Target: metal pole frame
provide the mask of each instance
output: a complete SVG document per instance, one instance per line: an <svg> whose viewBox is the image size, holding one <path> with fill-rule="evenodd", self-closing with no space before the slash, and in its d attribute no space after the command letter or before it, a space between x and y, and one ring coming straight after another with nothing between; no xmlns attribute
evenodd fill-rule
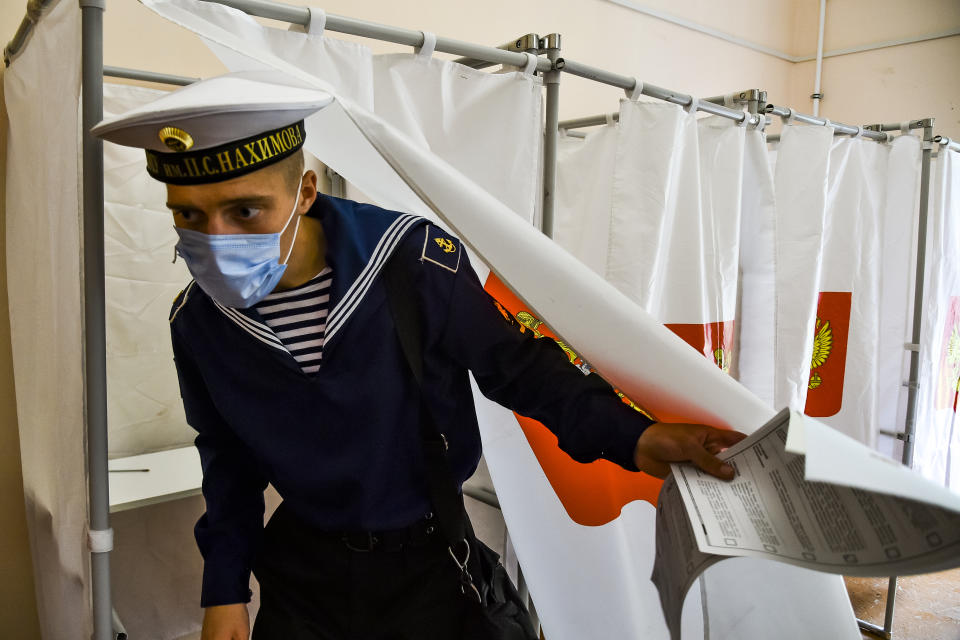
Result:
<svg viewBox="0 0 960 640"><path fill-rule="evenodd" d="M23 50L31 35L35 24L37 23L48 6L52 4L55 0L39 0L39 2L27 2L26 13L13 37L8 43L3 52L3 57L5 66L9 67L14 58Z"/></svg>
<svg viewBox="0 0 960 640"><path fill-rule="evenodd" d="M546 53L551 69L544 74L543 79L546 90L543 162L543 196L541 212L541 230L548 238L553 238L554 230L556 182L557 174L557 149L559 134L559 117L560 81L561 73L557 68L557 64L560 60L561 38L559 34L550 34L546 39Z"/></svg>
<svg viewBox="0 0 960 640"><path fill-rule="evenodd" d="M415 47L424 45L423 32L335 15L326 14L325 30L360 36ZM527 62L527 56L520 52L515 52L438 36L435 50L490 63L524 67ZM309 9L302 6L293 6L267 0L201 0L227 6L255 16L308 26L310 19ZM547 59L540 59L536 68L540 72L550 71L553 67Z"/></svg>
<svg viewBox="0 0 960 640"><path fill-rule="evenodd" d="M855 126L831 121L826 118L800 113L790 108L768 104L765 111L770 114L782 117L788 122L792 120L816 126L830 126L834 128L836 134L855 135L862 135L862 137L882 142L890 139L888 135L880 131L871 130L866 127Z"/></svg>
<svg viewBox="0 0 960 640"><path fill-rule="evenodd" d="M735 102L746 105L752 122L757 126L758 121L753 118L762 112L766 105L766 91L753 89L720 96L714 96L700 99L701 104L706 102L714 105L725 106L726 98L732 97ZM619 112L609 114L605 114L566 120L559 123L560 129L567 131L576 129L603 125L608 123L611 118L613 122L619 122ZM731 114L720 114L725 117L743 122L743 112L728 109ZM699 104L697 109L706 111L709 109L700 109ZM740 114L735 118L733 114Z"/></svg>
<svg viewBox="0 0 960 640"><path fill-rule="evenodd" d="M956 140L952 140L951 138L944 136L938 135L934 137L934 142L941 146L943 148L956 152L960 152L960 141Z"/></svg>
<svg viewBox="0 0 960 640"><path fill-rule="evenodd" d="M142 70L110 66L103 66L103 76L135 80L154 83L181 86L185 86L201 80L196 78L165 74Z"/></svg>
<svg viewBox="0 0 960 640"><path fill-rule="evenodd" d="M85 417L86 421L89 488L89 541L91 553L91 575L93 640L113 640L113 613L111 597L110 554L113 534L109 521L109 506L105 308L103 143L90 134L90 129L103 118L103 16L106 0L79 0L82 14L82 80L83 212L83 278Z"/></svg>
<svg viewBox="0 0 960 640"><path fill-rule="evenodd" d="M904 432L891 434L904 442L901 463L912 468L918 404L919 380L919 365L925 279L927 232L929 207L930 168L932 149L935 139L933 132L934 118L911 121L908 128L923 128L923 145L921 165L920 194L918 217L917 252L911 342L904 346L910 353L909 377L906 385L908 392ZM859 628L889 640L893 639L893 624L898 576L889 576L883 627L857 618ZM903 129L901 124L879 124L870 126L882 131Z"/></svg>
<svg viewBox="0 0 960 640"><path fill-rule="evenodd" d="M640 84L642 94L651 97L683 106L690 106L695 98L690 95L677 92L642 82L636 78L618 74L563 58L559 58L554 65L557 70L605 84L631 91ZM740 111L728 108L702 99L697 105L697 110L731 119L745 125L758 126L762 114L753 115Z"/></svg>

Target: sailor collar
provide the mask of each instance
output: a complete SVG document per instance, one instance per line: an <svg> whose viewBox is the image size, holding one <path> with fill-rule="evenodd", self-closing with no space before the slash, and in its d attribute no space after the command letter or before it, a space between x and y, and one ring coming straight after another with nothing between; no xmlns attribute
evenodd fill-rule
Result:
<svg viewBox="0 0 960 640"><path fill-rule="evenodd" d="M330 293L330 305L324 341L325 349L329 347L360 305L391 255L412 229L427 223L426 219L412 214L401 213L318 193L316 201L306 215L321 221L326 239L326 261L334 273ZM225 306L207 295L192 281L176 300L170 319L171 324L190 297L201 296L207 298L222 315L259 342L285 353L286 349L274 332L263 321L255 307L244 309Z"/></svg>

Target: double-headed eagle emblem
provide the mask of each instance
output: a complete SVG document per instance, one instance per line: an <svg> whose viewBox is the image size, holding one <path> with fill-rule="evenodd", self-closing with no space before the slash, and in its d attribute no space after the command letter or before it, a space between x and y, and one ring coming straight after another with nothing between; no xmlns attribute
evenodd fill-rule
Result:
<svg viewBox="0 0 960 640"><path fill-rule="evenodd" d="M815 371L826 363L831 353L833 345L833 332L829 320L824 320L816 318L814 341L811 362L811 370L808 388L812 390L820 387L823 381L819 373Z"/></svg>
<svg viewBox="0 0 960 640"><path fill-rule="evenodd" d="M713 355L715 363L724 373L729 373L730 369L730 361L729 352L724 350L721 346L713 350Z"/></svg>

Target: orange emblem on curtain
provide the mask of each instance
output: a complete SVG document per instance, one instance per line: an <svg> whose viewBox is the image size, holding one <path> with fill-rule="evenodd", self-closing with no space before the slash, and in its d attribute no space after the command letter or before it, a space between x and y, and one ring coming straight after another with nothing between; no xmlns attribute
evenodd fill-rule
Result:
<svg viewBox="0 0 960 640"><path fill-rule="evenodd" d="M841 410L852 295L850 292L821 292L819 296L814 331L814 342L811 360L805 414L814 417L828 417L836 414Z"/></svg>
<svg viewBox="0 0 960 640"><path fill-rule="evenodd" d="M539 422L516 414L519 424L547 478L571 519L584 526L600 526L617 518L625 505L636 500L644 500L656 506L662 481L646 474L629 472L615 464L605 460L599 460L586 464L577 462L559 448L556 436ZM556 339L555 335L542 321L527 310L522 303L492 272L486 281L485 290L497 300L501 313L505 310L517 320L521 331L530 330L536 338ZM589 364L585 362L567 345L558 341L573 365L584 371L590 371ZM641 412L639 407L619 391L611 388L611 394L616 394L626 404Z"/></svg>
<svg viewBox="0 0 960 640"><path fill-rule="evenodd" d="M942 344L935 404L937 410L950 409L957 410L958 393L960 393L960 297L951 297L947 313Z"/></svg>
<svg viewBox="0 0 960 640"><path fill-rule="evenodd" d="M729 321L704 324L666 324L665 326L699 352L711 360L727 374L730 369L734 338L734 321Z"/></svg>

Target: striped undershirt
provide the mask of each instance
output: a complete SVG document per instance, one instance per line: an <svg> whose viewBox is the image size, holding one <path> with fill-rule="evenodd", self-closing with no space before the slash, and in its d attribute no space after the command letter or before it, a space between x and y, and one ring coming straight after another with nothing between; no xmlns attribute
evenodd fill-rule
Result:
<svg viewBox="0 0 960 640"><path fill-rule="evenodd" d="M295 288L267 295L264 299L255 305L264 322L268 325L295 359L303 372L309 374L316 373L320 368L329 304L329 292L332 279L332 271L328 266L311 280Z"/></svg>

